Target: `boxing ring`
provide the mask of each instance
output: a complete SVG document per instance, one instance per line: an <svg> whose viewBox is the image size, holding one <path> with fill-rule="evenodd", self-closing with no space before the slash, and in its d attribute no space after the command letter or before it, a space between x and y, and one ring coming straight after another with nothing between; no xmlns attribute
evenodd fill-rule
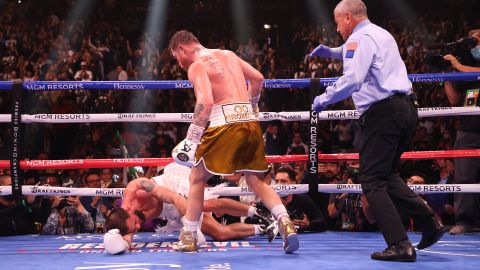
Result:
<svg viewBox="0 0 480 270"><path fill-rule="evenodd" d="M396 263L369 260L371 252L385 249L385 243L380 232L331 232L300 234L300 249L292 255L283 254L282 241L278 236L271 244L263 235L234 241L215 242L210 239L195 255L172 251L172 243L178 240L178 235L161 236L151 233L139 233L134 237L134 247L123 255L107 255L103 248L103 234L53 235L33 235L0 237L0 259L2 268L27 269L167 269L171 268L192 269L245 269L252 266L256 269L290 269L295 267L303 269L321 268L328 269L352 268L357 269L384 269L400 266ZM87 90L152 90L193 88L189 81L68 82L18 82L0 82L0 90L12 91L12 115L0 115L0 122L10 122L12 127L12 151L10 160L0 160L0 168L10 168L12 175L12 186L0 186L0 196L12 194L56 196L61 195L100 196L121 197L124 189L45 187L22 185L23 169L57 169L110 168L165 165L172 162L172 158L94 159L60 160L23 160L23 125L30 123L81 123L104 122L191 122L193 113L130 113L108 114L38 114L32 115L22 114L22 91ZM476 233L456 236L445 235L435 246L422 250L417 250L417 262L412 264L401 264L401 269L443 269L450 268L477 269L480 264L480 235ZM260 112L260 121L280 120L285 121L310 121L310 137L309 153L305 155L267 157L268 162L307 161L309 174L316 175L318 161L341 161L358 159L358 154L318 154L316 146L317 125L319 120L358 119L359 114L351 109L342 111L306 112ZM294 194L312 192L341 193L361 193L360 184L321 184L317 186L299 184L295 185L274 185L274 189L281 194ZM337 78L301 79L266 80L263 88L309 88L312 97L322 88L334 83ZM405 152L401 159L416 159L480 157L480 149L443 151ZM410 74L409 79L415 83L431 83L462 80L472 81L480 80L480 73L450 73L446 74ZM474 184L448 185L411 185L412 190L421 193L442 193L457 192L480 193L480 185ZM480 115L480 107L462 108L442 107L438 108L419 108L419 117L470 115ZM224 187L207 189L211 194L226 196L251 195L251 191L247 188ZM420 233L408 233L413 244L419 243Z"/></svg>
<svg viewBox="0 0 480 270"><path fill-rule="evenodd" d="M480 236L476 235L445 236L435 245L425 250L417 251L417 262L408 264L402 263L374 261L369 258L372 251L385 249L385 243L380 233L346 232L326 232L311 234L299 234L300 249L291 255L284 254L281 241L279 237L269 244L265 237L252 237L240 240L223 242L208 241L197 253L191 254L173 251L171 245L179 236L163 237L150 233L138 233L134 239L135 247L123 255L108 255L103 251L101 234L91 234L46 236L42 235L4 237L0 239L0 257L2 269L124 269L252 269L356 269L360 270L387 269L417 270L422 269L460 269L464 270L477 269L480 264ZM412 243L416 244L420 240L421 234L408 233Z"/></svg>

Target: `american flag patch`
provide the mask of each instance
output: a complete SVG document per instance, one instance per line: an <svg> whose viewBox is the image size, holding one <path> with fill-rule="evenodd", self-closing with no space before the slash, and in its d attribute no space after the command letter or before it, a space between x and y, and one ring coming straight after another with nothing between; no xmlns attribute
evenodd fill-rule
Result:
<svg viewBox="0 0 480 270"><path fill-rule="evenodd" d="M352 42L347 44L347 49L345 57L348 58L353 58L355 50L356 50L358 46L358 42Z"/></svg>

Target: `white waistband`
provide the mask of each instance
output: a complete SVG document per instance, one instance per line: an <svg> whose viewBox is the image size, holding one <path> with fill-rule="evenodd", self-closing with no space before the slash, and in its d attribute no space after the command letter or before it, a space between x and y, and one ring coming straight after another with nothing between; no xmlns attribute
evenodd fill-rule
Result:
<svg viewBox="0 0 480 270"><path fill-rule="evenodd" d="M254 114L253 109L250 103L232 103L226 104L214 105L210 116L210 123L209 127L215 127L231 123L242 122L246 122L250 121L257 120Z"/></svg>

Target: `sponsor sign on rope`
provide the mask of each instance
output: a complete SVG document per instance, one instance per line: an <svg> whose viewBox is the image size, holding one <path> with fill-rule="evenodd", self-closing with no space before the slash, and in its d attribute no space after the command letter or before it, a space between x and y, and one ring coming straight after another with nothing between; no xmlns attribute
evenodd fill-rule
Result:
<svg viewBox="0 0 480 270"><path fill-rule="evenodd" d="M113 197L122 197L124 188L74 188L26 185L22 187L22 195L29 195L56 196L90 196ZM480 193L480 184L440 184L438 185L408 185L414 192L422 194L449 193ZM207 195L226 196L243 196L254 195L253 191L248 187L229 187L220 186L212 188L206 188ZM325 193L362 193L361 184L318 184L318 192ZM294 185L270 185L280 196L291 194L303 194L309 192L309 185L305 184L298 184ZM11 186L0 186L0 196L10 195L13 192Z"/></svg>
<svg viewBox="0 0 480 270"><path fill-rule="evenodd" d="M125 159L94 159L72 160L24 160L20 161L20 169L71 169L94 168L119 168L141 166L164 166L173 162L173 158L129 158ZM463 150L449 150L427 151L420 151L406 152L402 154L401 159L412 159L416 160L421 159L452 158L478 158L480 155L480 149L467 149ZM318 160L323 162L332 161L336 162L350 160L359 160L359 153L342 153L340 154L318 154ZM276 163L287 162L308 161L309 155L303 155L265 156L268 163L272 162ZM10 165L10 160L0 160L0 168L8 168Z"/></svg>
<svg viewBox="0 0 480 270"><path fill-rule="evenodd" d="M26 114L22 114L22 123L89 123L112 122L182 122L187 123L192 121L193 117L193 113L118 113L116 114L36 114L32 115ZM457 116L464 115L480 115L480 107L432 107L430 108L418 108L419 117ZM310 112L306 111L301 111L297 112L260 112L259 119L261 121L281 120L282 121L306 121L310 120ZM357 110L338 110L334 111L324 111L318 114L318 120L331 120L358 119L360 115ZM10 122L10 115L6 114L0 114L0 122Z"/></svg>

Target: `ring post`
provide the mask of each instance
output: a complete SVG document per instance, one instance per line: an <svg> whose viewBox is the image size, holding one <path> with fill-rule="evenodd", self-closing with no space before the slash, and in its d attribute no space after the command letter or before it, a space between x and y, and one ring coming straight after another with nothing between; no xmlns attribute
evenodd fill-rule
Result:
<svg viewBox="0 0 480 270"><path fill-rule="evenodd" d="M311 107L310 111L309 134L308 162L308 173L310 179L316 179L318 172L318 141L317 137L318 131L318 114ZM321 87L320 84L320 79L314 79L311 79L310 88L310 101L312 105L314 99L320 92ZM310 187L316 189L311 191L316 192L319 187Z"/></svg>
<svg viewBox="0 0 480 270"><path fill-rule="evenodd" d="M11 148L10 165L12 184L12 194L17 197L22 195L22 187L24 176L23 170L20 167L20 162L24 157L23 149L24 141L23 132L24 134L23 125L21 122L21 118L23 109L23 82L20 80L15 80L13 84L12 92L11 119L11 136L10 141Z"/></svg>

